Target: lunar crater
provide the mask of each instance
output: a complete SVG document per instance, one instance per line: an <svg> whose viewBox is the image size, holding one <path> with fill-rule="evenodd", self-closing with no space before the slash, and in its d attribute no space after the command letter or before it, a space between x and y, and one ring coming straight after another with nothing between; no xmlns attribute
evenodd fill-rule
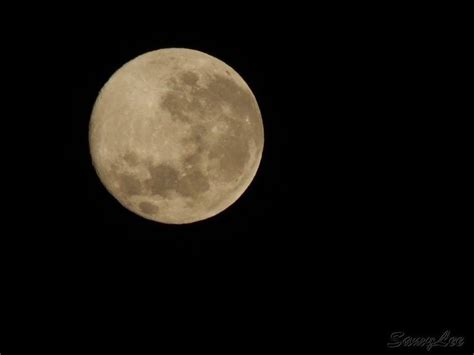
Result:
<svg viewBox="0 0 474 355"><path fill-rule="evenodd" d="M123 155L123 159L128 166L133 167L137 166L139 161L138 155L134 152L133 151L129 151Z"/></svg>
<svg viewBox="0 0 474 355"><path fill-rule="evenodd" d="M152 203L146 202L140 202L138 206L141 212L145 213L146 214L152 214L150 215L157 213L159 209L159 207Z"/></svg>

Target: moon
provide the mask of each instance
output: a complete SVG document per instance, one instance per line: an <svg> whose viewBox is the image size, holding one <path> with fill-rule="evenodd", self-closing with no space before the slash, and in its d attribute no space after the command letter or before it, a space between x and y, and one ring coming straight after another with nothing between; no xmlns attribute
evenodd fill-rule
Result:
<svg viewBox="0 0 474 355"><path fill-rule="evenodd" d="M197 50L178 48L168 48L145 53L131 60L115 72L102 88L93 107L89 128L89 144L93 165L100 180L106 188L125 208L138 215L154 221L170 224L186 224L206 219L216 215L232 205L246 190L256 175L262 156L264 141L263 121L256 99L248 85L236 71L220 60Z"/></svg>

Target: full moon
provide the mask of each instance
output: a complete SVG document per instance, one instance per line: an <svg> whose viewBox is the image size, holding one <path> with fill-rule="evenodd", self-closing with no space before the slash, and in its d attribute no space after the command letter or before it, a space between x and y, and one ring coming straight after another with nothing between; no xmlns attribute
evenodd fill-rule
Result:
<svg viewBox="0 0 474 355"><path fill-rule="evenodd" d="M170 224L185 224L207 219L223 211L235 202L249 186L256 174L262 155L264 140L263 124L257 101L248 85L235 70L217 58L196 50L177 48L168 48L145 53L128 62L115 72L102 88L93 107L89 129L89 142L92 162L100 180L109 192L127 209L147 219Z"/></svg>

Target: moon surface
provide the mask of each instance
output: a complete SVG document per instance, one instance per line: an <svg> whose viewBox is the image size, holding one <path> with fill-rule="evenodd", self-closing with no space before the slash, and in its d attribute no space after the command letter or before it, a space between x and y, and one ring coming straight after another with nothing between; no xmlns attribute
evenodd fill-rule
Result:
<svg viewBox="0 0 474 355"><path fill-rule="evenodd" d="M236 71L222 61L200 51L178 48L170 48L148 52L133 59L116 71L100 91L92 112L89 130L89 140L92 162L101 181L110 193L127 209L147 219L170 224L184 224L206 219L218 214L231 205L242 195L254 178L261 160L264 142L263 122L257 102L249 87Z"/></svg>

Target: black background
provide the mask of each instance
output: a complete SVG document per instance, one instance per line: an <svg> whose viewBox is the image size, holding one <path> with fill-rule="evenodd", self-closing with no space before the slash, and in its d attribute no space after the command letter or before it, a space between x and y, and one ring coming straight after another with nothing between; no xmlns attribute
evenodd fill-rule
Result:
<svg viewBox="0 0 474 355"><path fill-rule="evenodd" d="M197 345L216 344L216 338L229 339L224 349L247 349L246 342L258 342L252 352L286 347L291 352L307 343L315 349L329 348L337 352L377 349L377 353L414 353L414 349L387 350L390 332L403 331L414 336L438 336L445 330L472 340L464 321L469 321L469 262L472 266L471 187L472 147L468 105L468 58L467 23L458 12L338 7L334 9L264 6L261 14L248 5L224 4L209 10L188 7L181 12L155 7L111 8L94 17L95 7L71 8L41 37L39 54L49 65L45 73L51 79L42 90L47 98L59 100L58 114L47 116L47 124L40 123L32 141L52 152L52 170L38 162L46 203L27 221L13 222L21 237L12 232L1 238L4 266L11 268L12 289L28 290L35 295L33 302L21 291L22 308L34 315L43 304L38 289L53 293L45 304L65 305L66 313L55 320L69 324L71 318L82 319L92 329L111 322L124 325L130 339L135 323L140 341L192 333ZM124 209L102 186L92 166L88 143L88 127L91 110L100 88L122 64L147 51L169 47L193 48L210 54L229 64L246 80L257 98L264 122L265 144L261 165L253 184L235 204L212 219L184 226L165 225L145 220ZM101 338L107 331L92 330L90 336ZM210 320L207 337L197 335ZM472 354L470 340L461 350ZM10 328L11 335L23 328L20 324ZM442 348L438 353L461 353Z"/></svg>

